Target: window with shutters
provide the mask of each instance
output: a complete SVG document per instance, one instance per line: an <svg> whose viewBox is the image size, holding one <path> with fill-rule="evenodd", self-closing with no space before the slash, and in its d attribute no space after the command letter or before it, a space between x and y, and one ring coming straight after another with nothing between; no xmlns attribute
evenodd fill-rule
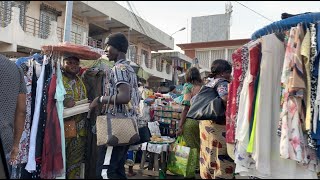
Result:
<svg viewBox="0 0 320 180"><path fill-rule="evenodd" d="M39 32L39 37L43 39L49 38L48 37L50 33L50 29L51 21L57 21L58 16L61 16L62 12L60 11L58 11L51 7L43 3L40 6L40 20L39 25L40 23Z"/></svg>
<svg viewBox="0 0 320 180"><path fill-rule="evenodd" d="M20 12L19 21L22 28L24 29L25 23L25 19L27 4L30 2L28 1L0 1L0 13L1 27L5 27L11 22L12 16L12 7L18 7Z"/></svg>
<svg viewBox="0 0 320 180"><path fill-rule="evenodd" d="M209 67L210 55L210 51L196 51L195 55L197 58L200 66L205 67Z"/></svg>
<svg viewBox="0 0 320 180"><path fill-rule="evenodd" d="M236 49L228 49L227 61L228 60L230 62L232 62L232 55Z"/></svg>
<svg viewBox="0 0 320 180"><path fill-rule="evenodd" d="M213 60L221 59L225 59L225 49L221 49L217 50L211 50L211 62L215 61Z"/></svg>

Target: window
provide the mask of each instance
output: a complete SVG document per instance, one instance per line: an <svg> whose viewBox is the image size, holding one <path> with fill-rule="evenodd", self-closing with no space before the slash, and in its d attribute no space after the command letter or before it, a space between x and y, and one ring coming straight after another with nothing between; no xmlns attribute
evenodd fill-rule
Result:
<svg viewBox="0 0 320 180"><path fill-rule="evenodd" d="M147 68L153 69L152 68L152 64L151 57L149 60L149 53L146 51L142 49L141 51L141 55L142 61L144 61Z"/></svg>
<svg viewBox="0 0 320 180"><path fill-rule="evenodd" d="M228 49L228 55L227 60L230 62L232 62L232 56L233 52L237 49Z"/></svg>
<svg viewBox="0 0 320 180"><path fill-rule="evenodd" d="M137 63L136 60L137 47L135 45L131 45L128 47L127 58L127 59L136 63Z"/></svg>
<svg viewBox="0 0 320 180"><path fill-rule="evenodd" d="M203 67L209 67L210 55L210 51L196 51L195 55L199 62L199 65Z"/></svg>
<svg viewBox="0 0 320 180"><path fill-rule="evenodd" d="M12 16L12 7L18 7L20 10L20 14L19 21L22 28L24 29L25 23L25 17L27 5L30 2L26 1L0 1L0 13L1 27L5 27L11 22Z"/></svg>
<svg viewBox="0 0 320 180"><path fill-rule="evenodd" d="M211 62L212 62L217 59L225 59L225 49L221 49L219 50L211 50Z"/></svg>
<svg viewBox="0 0 320 180"><path fill-rule="evenodd" d="M39 37L43 39L49 38L48 37L50 33L50 29L51 21L57 21L58 16L61 16L62 12L60 11L58 11L51 7L43 3L40 6L40 20L39 25L40 23Z"/></svg>
<svg viewBox="0 0 320 180"><path fill-rule="evenodd" d="M81 44L82 38L83 33L86 32L87 34L87 29L84 27L76 23L72 23L71 39L71 43L72 42L76 44Z"/></svg>

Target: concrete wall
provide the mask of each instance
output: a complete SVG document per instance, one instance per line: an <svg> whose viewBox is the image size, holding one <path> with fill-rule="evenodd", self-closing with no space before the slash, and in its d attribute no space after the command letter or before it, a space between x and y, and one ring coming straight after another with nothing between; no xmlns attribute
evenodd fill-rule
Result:
<svg viewBox="0 0 320 180"><path fill-rule="evenodd" d="M192 43L197 42L204 42L213 41L228 40L230 36L230 14L218 14L220 15L215 15L196 17L192 17L191 24L191 41Z"/></svg>
<svg viewBox="0 0 320 180"><path fill-rule="evenodd" d="M19 8L13 6L12 11L12 18L11 22L8 26L4 28L0 28L0 41L7 43L9 44L0 46L0 52L16 52L17 50L17 45L30 48L40 50L43 45L55 44L59 43L59 40L56 34L57 34L57 23L52 21L50 29L50 33L47 39L42 39L38 37L36 37L24 32L19 22Z"/></svg>
<svg viewBox="0 0 320 180"><path fill-rule="evenodd" d="M122 23L141 33L146 35L172 49L174 49L174 40L167 34L157 28L148 22L139 17L137 17L141 23L143 27L143 29L141 29L139 25L136 21L131 12L126 9L117 3L113 1L80 1L95 9L103 13L106 13L106 15L112 18L117 20Z"/></svg>

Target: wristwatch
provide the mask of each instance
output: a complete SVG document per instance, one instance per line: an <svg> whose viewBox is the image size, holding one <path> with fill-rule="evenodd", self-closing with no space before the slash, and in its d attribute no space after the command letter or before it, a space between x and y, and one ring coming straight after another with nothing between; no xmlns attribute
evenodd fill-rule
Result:
<svg viewBox="0 0 320 180"><path fill-rule="evenodd" d="M100 97L98 102L101 104L103 99L103 96Z"/></svg>

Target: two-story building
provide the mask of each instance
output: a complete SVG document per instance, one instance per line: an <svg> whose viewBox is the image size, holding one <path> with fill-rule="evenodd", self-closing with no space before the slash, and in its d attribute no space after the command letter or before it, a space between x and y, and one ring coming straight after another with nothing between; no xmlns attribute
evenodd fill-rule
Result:
<svg viewBox="0 0 320 180"><path fill-rule="evenodd" d="M117 3L113 1L73 1L71 43L87 45L97 48L104 49L104 40L110 33L120 32L124 33L128 38L130 45L127 55L128 59L136 63L153 76L161 78L168 78L173 76L167 71L160 72L156 68L152 68L154 63L151 56L151 51L166 50L172 50L174 45L174 41L170 36ZM51 44L57 44L63 40L66 6L66 1L0 1L0 53L10 57L15 57L28 56L33 53L41 51L41 46ZM168 65L168 69L172 69L172 65Z"/></svg>
<svg viewBox="0 0 320 180"><path fill-rule="evenodd" d="M208 42L199 42L193 43L177 44L178 48L179 47L183 50L186 55L194 60L197 59L200 67L202 69L199 71L203 74L210 72L210 67L213 61L217 59L223 59L227 60L231 62L232 58L232 53L237 49L243 45L250 41L250 39L236 39L234 40L210 41Z"/></svg>

